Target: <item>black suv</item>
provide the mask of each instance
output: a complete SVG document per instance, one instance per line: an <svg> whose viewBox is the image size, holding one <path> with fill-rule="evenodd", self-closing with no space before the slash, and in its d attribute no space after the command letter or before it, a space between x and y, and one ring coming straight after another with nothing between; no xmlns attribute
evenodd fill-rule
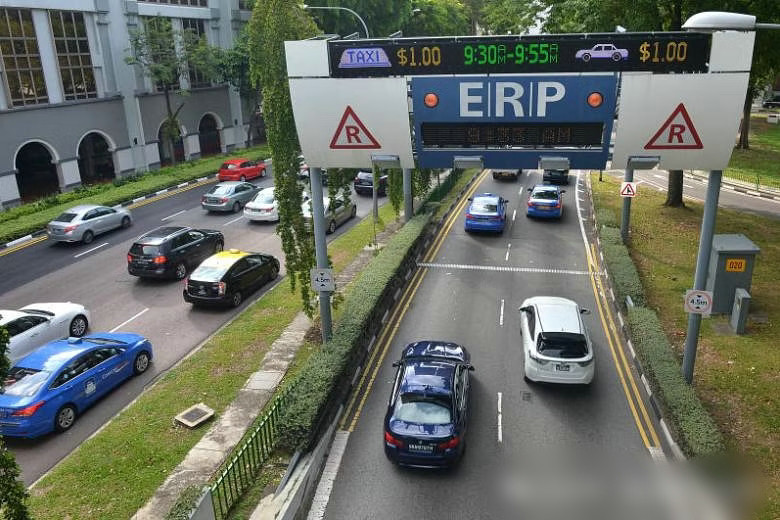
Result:
<svg viewBox="0 0 780 520"><path fill-rule="evenodd" d="M373 189L373 172L359 171L354 180L354 188L357 194L363 194L372 195ZM388 174L379 175L378 195L385 195L386 193Z"/></svg>
<svg viewBox="0 0 780 520"><path fill-rule="evenodd" d="M138 238L131 247L127 255L128 270L129 274L140 277L184 279L188 272L199 265L206 258L217 252L222 251L224 247L224 236L220 231L177 226L175 227L162 227L151 231Z"/></svg>

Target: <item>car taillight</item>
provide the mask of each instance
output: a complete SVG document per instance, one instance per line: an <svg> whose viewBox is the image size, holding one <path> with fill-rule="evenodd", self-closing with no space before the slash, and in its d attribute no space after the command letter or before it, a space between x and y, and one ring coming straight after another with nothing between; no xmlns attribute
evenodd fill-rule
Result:
<svg viewBox="0 0 780 520"><path fill-rule="evenodd" d="M167 258L164 256L156 256L153 261L154 264L163 264L167 262Z"/></svg>
<svg viewBox="0 0 780 520"><path fill-rule="evenodd" d="M131 263L133 258L131 254L127 254L127 259L128 263Z"/></svg>
<svg viewBox="0 0 780 520"><path fill-rule="evenodd" d="M28 417L32 416L35 412L45 404L45 401L39 401L39 402L16 411L12 412L11 416L18 417Z"/></svg>
<svg viewBox="0 0 780 520"><path fill-rule="evenodd" d="M202 196L201 201L204 202L206 201L206 196L204 196L206 195Z"/></svg>
<svg viewBox="0 0 780 520"><path fill-rule="evenodd" d="M385 432L384 436L385 440L385 442L389 444L398 448L402 448L404 447L404 443L402 440L395 437L391 434L389 432Z"/></svg>
<svg viewBox="0 0 780 520"><path fill-rule="evenodd" d="M183 281L185 287L188 286L189 282L189 277L185 277Z"/></svg>
<svg viewBox="0 0 780 520"><path fill-rule="evenodd" d="M537 363L538 364L543 366L549 363L549 360L545 360L535 356L533 352L530 352L529 355L530 359Z"/></svg>
<svg viewBox="0 0 780 520"><path fill-rule="evenodd" d="M535 203L533 201L529 200L527 202L527 206L530 207L536 206L535 205Z"/></svg>
<svg viewBox="0 0 780 520"><path fill-rule="evenodd" d="M469 219L473 218L473 215L467 212L465 216L467 218L465 219Z"/></svg>
<svg viewBox="0 0 780 520"><path fill-rule="evenodd" d="M226 293L226 283L224 282L218 282L217 285L217 291L219 296L224 296Z"/></svg>
<svg viewBox="0 0 780 520"><path fill-rule="evenodd" d="M74 231L77 227L76 225L73 225L65 227L63 231L66 233L68 233Z"/></svg>
<svg viewBox="0 0 780 520"><path fill-rule="evenodd" d="M451 439L442 443L438 444L438 449L441 450L453 449L457 447L460 441L459 442L459 437L456 436Z"/></svg>
<svg viewBox="0 0 780 520"><path fill-rule="evenodd" d="M557 209L561 208L561 203L559 202L557 202L554 207Z"/></svg>
<svg viewBox="0 0 780 520"><path fill-rule="evenodd" d="M222 203L224 203L228 202L228 198L224 198L224 197L220 199L221 204Z"/></svg>

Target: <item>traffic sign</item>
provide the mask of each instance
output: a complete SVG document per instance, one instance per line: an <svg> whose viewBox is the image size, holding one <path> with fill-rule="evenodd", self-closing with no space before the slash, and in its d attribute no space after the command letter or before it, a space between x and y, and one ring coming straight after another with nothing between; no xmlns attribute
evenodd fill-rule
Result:
<svg viewBox="0 0 780 520"><path fill-rule="evenodd" d="M345 110L331 141L330 146L331 149L377 149L381 147L369 130L365 126L355 113L351 106L348 105Z"/></svg>
<svg viewBox="0 0 780 520"><path fill-rule="evenodd" d="M684 303L685 312L689 313L710 315L712 309L712 300L713 296L711 291L697 290L690 290L686 291Z"/></svg>
<svg viewBox="0 0 780 520"><path fill-rule="evenodd" d="M316 268L310 270L311 281L313 290L317 292L335 292L335 281L333 271L333 269L327 268Z"/></svg>
<svg viewBox="0 0 780 520"><path fill-rule="evenodd" d="M621 184L620 193L621 197L627 197L634 198L637 194L637 184L634 182L622 182Z"/></svg>
<svg viewBox="0 0 780 520"><path fill-rule="evenodd" d="M680 103L651 139L647 143L644 148L656 150L657 149L701 149L703 146L695 127L683 103Z"/></svg>

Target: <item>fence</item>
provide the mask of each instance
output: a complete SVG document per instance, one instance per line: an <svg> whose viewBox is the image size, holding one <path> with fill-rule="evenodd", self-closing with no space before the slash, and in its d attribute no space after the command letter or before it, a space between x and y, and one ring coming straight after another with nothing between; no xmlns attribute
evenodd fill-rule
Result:
<svg viewBox="0 0 780 520"><path fill-rule="evenodd" d="M233 505L240 499L246 489L254 483L254 479L273 451L276 444L276 426L281 408L287 404L292 384L280 393L250 435L239 445L233 458L210 488L214 507L214 515L219 520L224 519Z"/></svg>
<svg viewBox="0 0 780 520"><path fill-rule="evenodd" d="M724 172L724 177L736 180L754 186L757 190L762 187L776 189L780 189L780 179L774 177L762 176L758 173L752 174L740 172L740 171L729 170Z"/></svg>

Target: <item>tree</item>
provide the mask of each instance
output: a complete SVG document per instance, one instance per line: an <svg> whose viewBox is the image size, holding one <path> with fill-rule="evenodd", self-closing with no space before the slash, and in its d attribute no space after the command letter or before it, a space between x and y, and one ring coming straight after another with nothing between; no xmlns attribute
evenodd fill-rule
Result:
<svg viewBox="0 0 780 520"><path fill-rule="evenodd" d="M380 0L321 0L311 6L344 7L354 10L365 22L372 37L384 37L404 27L412 15L412 0L398 0L394 1ZM318 21L318 25L327 33L335 33L343 36L358 31L362 36L364 32L362 24L353 14L342 10L310 10L309 13Z"/></svg>
<svg viewBox="0 0 780 520"><path fill-rule="evenodd" d="M285 257L286 268L293 292L299 287L304 310L309 316L313 315L312 295L309 285L309 272L314 266L314 244L310 233L301 213L302 197L302 188L298 182L298 157L300 150L293 114L286 69L284 41L304 39L317 34L317 29L308 14L297 6L297 0L257 0L249 25L250 72L253 83L262 87L262 103L265 119L267 136L272 152L275 192L279 205L280 222L277 227Z"/></svg>
<svg viewBox="0 0 780 520"><path fill-rule="evenodd" d="M461 0L419 0L414 3L414 7L419 10L407 22L402 28L404 36L444 36L469 34L471 26L467 9Z"/></svg>
<svg viewBox="0 0 780 520"><path fill-rule="evenodd" d="M482 21L485 29L491 34L521 34L525 33L536 24L540 15L539 10L539 6L535 2L523 3L513 0L487 0L482 8Z"/></svg>
<svg viewBox="0 0 780 520"><path fill-rule="evenodd" d="M7 520L26 520L30 518L26 504L28 494L24 485L19 479L20 471L13 455L5 446L0 436L0 511ZM7 330L0 326L0 393L2 392L10 364L7 354L9 339Z"/></svg>
<svg viewBox="0 0 780 520"><path fill-rule="evenodd" d="M206 43L205 36L198 36L194 30L186 29L178 32L174 30L170 19L159 16L144 18L143 30L132 31L130 35L131 55L124 59L129 64L138 66L144 75L150 78L157 88L163 91L166 105L166 118L163 124L163 145L165 152L175 165L175 144L181 137L178 115L184 105L183 101L174 111L170 98L171 92L187 93L181 86L179 78L188 76L191 69L206 77L213 78L216 72L216 58L212 48Z"/></svg>

